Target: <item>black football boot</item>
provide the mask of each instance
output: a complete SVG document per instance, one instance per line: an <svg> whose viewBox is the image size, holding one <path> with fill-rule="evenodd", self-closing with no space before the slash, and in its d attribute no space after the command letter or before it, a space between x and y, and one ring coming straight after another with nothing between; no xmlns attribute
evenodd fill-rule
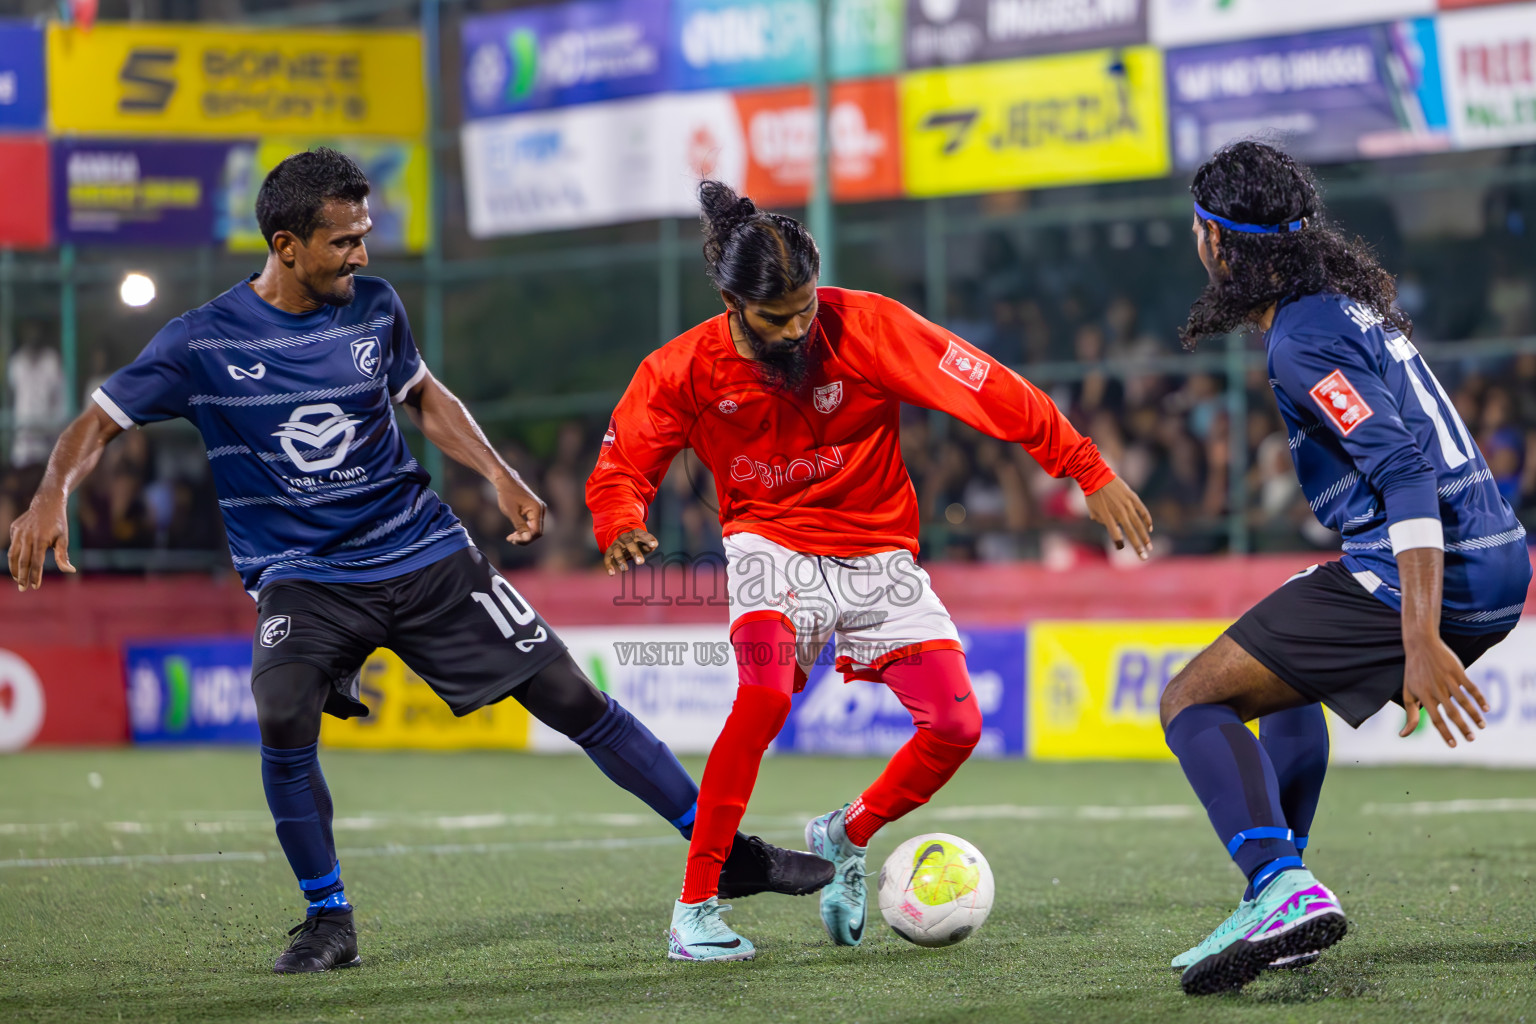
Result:
<svg viewBox="0 0 1536 1024"><path fill-rule="evenodd" d="M833 879L834 868L831 862L810 853L776 847L755 836L747 836L737 832L719 879L719 898L724 899L737 899L764 892L773 892L788 895L807 895L818 891Z"/></svg>
<svg viewBox="0 0 1536 1024"><path fill-rule="evenodd" d="M288 948L274 961L273 972L282 974L320 972L359 965L362 961L358 954L357 939L351 910L341 911L328 908L308 917L288 933L295 937Z"/></svg>

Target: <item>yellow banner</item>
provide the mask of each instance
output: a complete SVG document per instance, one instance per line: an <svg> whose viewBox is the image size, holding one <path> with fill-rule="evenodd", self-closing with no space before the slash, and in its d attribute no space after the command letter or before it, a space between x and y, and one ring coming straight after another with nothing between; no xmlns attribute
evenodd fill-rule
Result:
<svg viewBox="0 0 1536 1024"><path fill-rule="evenodd" d="M927 196L1156 177L1169 172L1163 57L1155 47L1140 46L916 72L901 79L902 145L905 190L909 195Z"/></svg>
<svg viewBox="0 0 1536 1024"><path fill-rule="evenodd" d="M218 30L189 25L97 23L89 32L57 25L49 27L47 61L52 125L55 131L239 136L270 133L416 136L425 130L425 102L421 38L414 32L293 30L287 29Z"/></svg>
<svg viewBox="0 0 1536 1024"><path fill-rule="evenodd" d="M1172 757L1165 743L1159 717L1159 702L1163 688L1187 662L1217 638L1229 623L1211 620L1153 621L1035 622L1028 628L1028 756L1040 760L1166 760Z"/></svg>
<svg viewBox="0 0 1536 1024"><path fill-rule="evenodd" d="M232 156L229 171L229 204L231 220L227 247L232 251L265 252L267 247L254 213L257 192L269 171L289 155L325 144L356 160L368 178L371 188L368 201L373 228L366 240L369 252L381 254L418 253L425 249L429 235L430 201L430 159L425 142L400 140L267 137Z"/></svg>
<svg viewBox="0 0 1536 1024"><path fill-rule="evenodd" d="M343 720L324 716L320 741L329 747L442 750L477 749L527 749L530 719L526 709L510 698L458 718L421 678L405 666L394 653L380 648L372 654L363 666L360 683L360 698L370 709L369 717Z"/></svg>

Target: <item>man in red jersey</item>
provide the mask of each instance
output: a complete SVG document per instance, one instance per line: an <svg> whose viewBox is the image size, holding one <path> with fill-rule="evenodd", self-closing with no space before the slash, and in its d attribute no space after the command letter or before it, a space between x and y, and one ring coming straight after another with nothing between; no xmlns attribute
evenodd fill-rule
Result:
<svg viewBox="0 0 1536 1024"><path fill-rule="evenodd" d="M817 286L820 254L806 229L792 218L763 212L719 182L701 185L707 268L728 309L647 356L617 408L586 494L609 574L643 562L658 544L644 520L671 459L690 447L714 475L725 536L731 629L741 684L728 720L707 761L681 897L674 908L668 956L680 960L749 960L755 947L720 921L717 894L721 866L752 791L761 761L820 648L835 635L838 669L850 678L877 680L891 687L914 717L917 732L854 803L812 820L805 831L811 851L833 862L836 874L821 894L821 918L834 944L858 945L866 916L865 851L874 831L926 802L957 771L979 739L981 723L956 629L916 560L919 515L915 493L899 452L900 403L947 411L990 436L1019 443L1052 475L1073 477L1083 487L1092 519L1104 524L1118 547L1128 540L1143 558L1150 550L1151 516L1043 392L949 333L881 295Z"/></svg>

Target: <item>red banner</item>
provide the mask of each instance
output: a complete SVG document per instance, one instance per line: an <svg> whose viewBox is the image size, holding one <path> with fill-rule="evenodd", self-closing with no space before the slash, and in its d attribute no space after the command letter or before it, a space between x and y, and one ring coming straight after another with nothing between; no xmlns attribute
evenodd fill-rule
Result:
<svg viewBox="0 0 1536 1024"><path fill-rule="evenodd" d="M18 750L37 745L114 744L127 742L129 733L122 659L117 649L106 647L0 647L0 752Z"/></svg>
<svg viewBox="0 0 1536 1024"><path fill-rule="evenodd" d="M735 99L748 149L745 192L763 206L802 206L808 198L815 171L816 127L810 87L789 88L737 93ZM833 195L839 200L856 201L899 197L901 190L898 111L894 79L834 83L830 93L829 130L832 152Z"/></svg>
<svg viewBox="0 0 1536 1024"><path fill-rule="evenodd" d="M38 137L0 138L0 194L5 198L0 204L0 246L21 249L46 249L51 243L51 209L49 195L49 154L46 140Z"/></svg>

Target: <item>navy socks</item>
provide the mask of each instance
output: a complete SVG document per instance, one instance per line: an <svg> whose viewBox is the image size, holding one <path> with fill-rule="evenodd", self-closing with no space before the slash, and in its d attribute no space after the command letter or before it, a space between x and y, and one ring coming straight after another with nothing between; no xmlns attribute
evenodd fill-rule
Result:
<svg viewBox="0 0 1536 1024"><path fill-rule="evenodd" d="M331 828L333 810L330 795L318 763L316 743L298 749L283 749L261 746L263 787L276 825L277 837L313 913L324 907L347 909Z"/></svg>
<svg viewBox="0 0 1536 1024"><path fill-rule="evenodd" d="M1311 829L1328 764L1329 740L1323 709L1319 703L1264 716L1260 720L1260 741L1274 768L1279 787L1281 807L1287 824L1294 830L1297 849L1304 848Z"/></svg>
<svg viewBox="0 0 1536 1024"><path fill-rule="evenodd" d="M613 782L636 796L680 831L685 838L691 838L699 788L666 746L612 697L608 695L606 711L596 723L570 738L583 748L595 765Z"/></svg>
<svg viewBox="0 0 1536 1024"><path fill-rule="evenodd" d="M1282 808L1276 771L1264 748L1232 709L1222 704L1190 705L1176 716L1166 729L1166 739L1231 856L1249 880L1251 893L1258 893L1280 871L1303 866Z"/></svg>

